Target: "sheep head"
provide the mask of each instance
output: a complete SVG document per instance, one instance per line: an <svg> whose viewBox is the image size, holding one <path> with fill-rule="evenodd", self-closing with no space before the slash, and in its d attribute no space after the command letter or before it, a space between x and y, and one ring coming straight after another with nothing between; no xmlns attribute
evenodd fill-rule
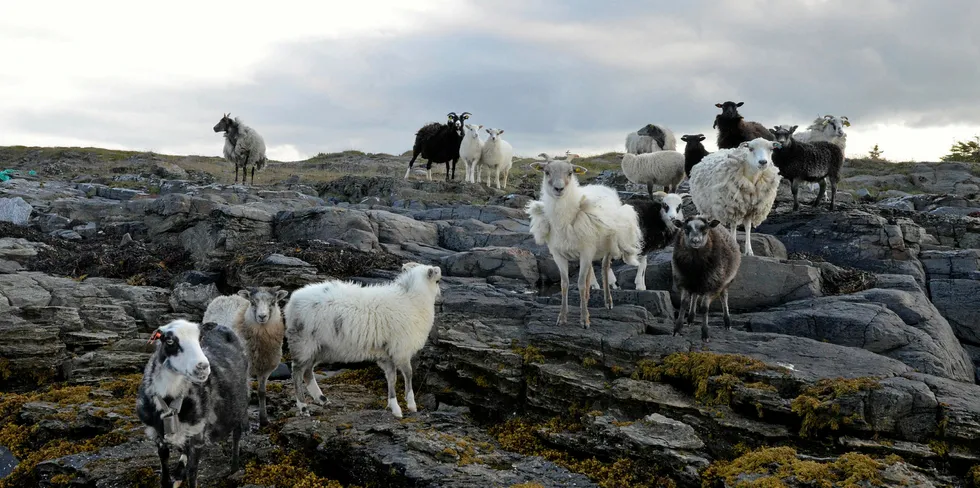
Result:
<svg viewBox="0 0 980 488"><path fill-rule="evenodd" d="M446 125L454 129L459 137L463 137L464 133L463 126L463 121L466 120L462 118L454 112L447 113L448 120ZM467 111L462 114L468 118L470 114Z"/></svg>
<svg viewBox="0 0 980 488"><path fill-rule="evenodd" d="M819 119L818 129L831 137L844 137L844 127L849 127L850 124L846 117L838 117L830 115L826 115L821 119Z"/></svg>
<svg viewBox="0 0 980 488"><path fill-rule="evenodd" d="M197 385L204 383L210 377L210 364L200 344L201 329L198 324L184 320L178 319L158 328L151 337L150 342L160 341L155 353L159 356L158 361L174 372L184 376Z"/></svg>
<svg viewBox="0 0 980 488"><path fill-rule="evenodd" d="M501 134L505 131L502 129L488 128L486 131L489 135L488 142L496 142Z"/></svg>
<svg viewBox="0 0 980 488"><path fill-rule="evenodd" d="M470 124L465 124L465 128L467 129L467 134L468 136L478 140L479 138L479 132L483 127L482 125Z"/></svg>
<svg viewBox="0 0 980 488"><path fill-rule="evenodd" d="M669 223L679 219L684 219L683 211L681 207L685 196L691 196L687 193L678 194L674 193L668 193L661 191L653 192L653 196L662 198L661 209L661 216L665 222Z"/></svg>
<svg viewBox="0 0 980 488"><path fill-rule="evenodd" d="M715 228L720 224L720 220L708 220L704 215L696 215L682 220L678 219L674 220L674 225L681 230L681 238L687 247L695 249L699 249L705 246L708 242L711 229Z"/></svg>
<svg viewBox="0 0 980 488"><path fill-rule="evenodd" d="M574 165L566 161L558 160L550 160L546 162L534 162L530 164L531 168L544 173L542 184L542 194L547 194L553 198L558 199L563 195L568 187L573 187L578 185L576 175L581 175L586 173L587 169L581 166Z"/></svg>
<svg viewBox="0 0 980 488"><path fill-rule="evenodd" d="M696 134L692 135L683 135L680 140L687 142L687 143L698 142L705 140L707 138L702 134Z"/></svg>
<svg viewBox="0 0 980 488"><path fill-rule="evenodd" d="M213 128L214 132L226 132L230 130L236 126L234 119L230 118L230 113L224 115L219 121Z"/></svg>
<svg viewBox="0 0 980 488"><path fill-rule="evenodd" d="M740 102L726 101L726 102L714 104L723 111L720 115L722 118L735 119L742 118L738 111L738 107L741 107L745 102Z"/></svg>
<svg viewBox="0 0 980 488"><path fill-rule="evenodd" d="M259 324L264 325L270 320L279 302L289 294L286 290L281 290L278 286L273 288L265 287L253 287L240 290L237 294L249 301L250 305L246 313L250 315L250 319Z"/></svg>
<svg viewBox="0 0 980 488"><path fill-rule="evenodd" d="M749 141L743 142L739 145L739 149L748 150L744 158L744 164L752 174L765 170L772 165L771 155L774 149L779 149L783 147L782 143L775 141L770 141L760 137Z"/></svg>
<svg viewBox="0 0 980 488"><path fill-rule="evenodd" d="M774 140L780 143L782 147L787 147L793 143L792 135L799 126L780 125L768 130L774 135Z"/></svg>

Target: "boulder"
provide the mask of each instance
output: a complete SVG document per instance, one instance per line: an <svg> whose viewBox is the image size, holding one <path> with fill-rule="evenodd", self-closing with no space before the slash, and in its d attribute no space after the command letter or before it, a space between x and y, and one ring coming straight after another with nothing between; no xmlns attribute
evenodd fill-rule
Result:
<svg viewBox="0 0 980 488"><path fill-rule="evenodd" d="M332 239L340 240L353 245L360 250L367 251L375 250L380 248L376 231L367 215L361 211L332 206L326 206L302 210L281 212L276 215L275 233L278 240L286 243L290 243L302 240L310 240L317 239L325 241Z"/></svg>
<svg viewBox="0 0 980 488"><path fill-rule="evenodd" d="M431 223L417 221L409 217L382 210L370 210L365 212L371 220L372 226L376 227L379 241L383 243L399 244L409 242L437 246L439 242L437 225Z"/></svg>
<svg viewBox="0 0 980 488"><path fill-rule="evenodd" d="M528 251L523 249L507 247L479 247L466 252L458 253L442 258L442 265L448 276L481 277L496 276L519 279L531 285L536 284L539 278L536 258Z"/></svg>
<svg viewBox="0 0 980 488"><path fill-rule="evenodd" d="M18 225L24 226L29 222L33 207L20 197L12 198L0 198L0 222L9 222Z"/></svg>

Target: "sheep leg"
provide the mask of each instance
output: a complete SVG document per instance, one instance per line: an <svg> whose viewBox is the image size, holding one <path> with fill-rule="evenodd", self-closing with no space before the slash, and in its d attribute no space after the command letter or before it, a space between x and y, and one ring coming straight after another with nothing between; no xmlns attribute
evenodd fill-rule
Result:
<svg viewBox="0 0 980 488"><path fill-rule="evenodd" d="M315 362L313 362L306 371L304 379L307 391L315 403L321 406L326 405L328 402L326 397L316 382L314 371Z"/></svg>
<svg viewBox="0 0 980 488"><path fill-rule="evenodd" d="M508 182L509 170L503 172L503 188L506 189L508 184Z"/></svg>
<svg viewBox="0 0 980 488"><path fill-rule="evenodd" d="M648 192L648 194L652 200L653 198L653 185L651 182L647 182L646 184Z"/></svg>
<svg viewBox="0 0 980 488"><path fill-rule="evenodd" d="M590 288L593 289L597 290L601 288L601 287L594 273L594 270L593 270L590 265Z"/></svg>
<svg viewBox="0 0 980 488"><path fill-rule="evenodd" d="M686 321L685 324L689 325L693 323L696 317L701 301L701 297L699 295L691 293L691 300L688 306L685 311L685 317Z"/></svg>
<svg viewBox="0 0 980 488"><path fill-rule="evenodd" d="M818 184L819 184L818 194L814 201L813 200L812 206L817 206L823 201L826 188L826 179L821 179Z"/></svg>
<svg viewBox="0 0 980 488"><path fill-rule="evenodd" d="M386 359L376 362L384 371L386 377L388 393L388 405L393 415L397 418L402 418L403 416L399 405L398 405L396 393L397 372L394 363L389 359Z"/></svg>
<svg viewBox="0 0 980 488"><path fill-rule="evenodd" d="M645 274L647 263L647 257L645 254L641 254L638 258L639 265L637 269L637 274L635 278L635 290L646 290L645 279Z"/></svg>
<svg viewBox="0 0 980 488"><path fill-rule="evenodd" d="M237 185L238 179L238 172L239 166L237 162L234 163L235 169L235 179L234 181Z"/></svg>
<svg viewBox="0 0 980 488"><path fill-rule="evenodd" d="M710 311L710 305L712 301L712 294L705 294L702 299L702 303L704 310L704 316L701 329L701 336L702 342L709 343L709 334L708 327Z"/></svg>
<svg viewBox="0 0 980 488"><path fill-rule="evenodd" d="M257 394L258 398L259 418L260 426L265 426L269 423L267 415L266 404L267 381L270 374L266 374L264 375L259 375L258 380Z"/></svg>
<svg viewBox="0 0 980 488"><path fill-rule="evenodd" d="M495 179L496 187L497 189L501 189L500 175L500 168L498 167L495 172Z"/></svg>
<svg viewBox="0 0 980 488"><path fill-rule="evenodd" d="M837 187L837 180L834 178L830 178L831 193L830 194L830 211L834 211L836 197Z"/></svg>
<svg viewBox="0 0 980 488"><path fill-rule="evenodd" d="M750 256L754 256L754 252L752 247L751 236L751 221L745 220L743 224L744 228L745 236L745 255Z"/></svg>
<svg viewBox="0 0 980 488"><path fill-rule="evenodd" d="M553 258L560 273L560 278L562 301L559 316L557 321L557 325L562 325L567 324L568 302L569 275L568 270L568 260L558 255L553 255Z"/></svg>
<svg viewBox="0 0 980 488"><path fill-rule="evenodd" d="M251 185L255 186L254 185L254 181L255 167L254 165L251 169Z"/></svg>
<svg viewBox="0 0 980 488"><path fill-rule="evenodd" d="M609 276L611 272L611 256L607 254L603 259L602 264L604 301L607 309L613 309L613 300L609 285Z"/></svg>
<svg viewBox="0 0 980 488"><path fill-rule="evenodd" d="M233 429L232 442L232 457L229 475L237 472L240 468L240 443L243 432L242 424L240 423Z"/></svg>
<svg viewBox="0 0 980 488"><path fill-rule="evenodd" d="M305 386L306 370L312 371L312 361L308 362L301 362L294 360L292 363L292 377L294 384L294 393L296 404L300 416L309 416L310 412L306 403L304 402L306 390Z"/></svg>
<svg viewBox="0 0 980 488"><path fill-rule="evenodd" d="M725 288L720 295L725 326L726 330L731 330L731 319L729 310L728 293L727 287Z"/></svg>
<svg viewBox="0 0 980 488"><path fill-rule="evenodd" d="M683 328L686 317L688 315L687 311L690 307L692 295L688 294L686 290L682 289L680 291L680 302L677 316L675 322L674 330L672 335L675 336L679 334Z"/></svg>
<svg viewBox="0 0 980 488"><path fill-rule="evenodd" d="M167 444L161 441L158 447L158 455L160 459L161 465L160 483L162 488L172 488L170 469L169 465L170 449Z"/></svg>
<svg viewBox="0 0 980 488"><path fill-rule="evenodd" d="M607 273L607 277L608 275L610 289L618 289L617 283L617 279L614 272L610 269L609 269Z"/></svg>
<svg viewBox="0 0 980 488"><path fill-rule="evenodd" d="M414 395L413 384L412 386L413 371L410 359L406 361L401 361L396 365L398 370L400 370L405 384L405 393L406 407L409 412L417 412L417 408Z"/></svg>
<svg viewBox="0 0 980 488"><path fill-rule="evenodd" d="M588 285L589 275L592 271L592 263L594 259L594 253L586 252L582 252L580 256L580 268L578 284L580 295L580 324L587 329L590 327L590 318L588 309L588 305L590 296L590 290Z"/></svg>
<svg viewBox="0 0 980 488"><path fill-rule="evenodd" d="M410 175L413 166L420 152L417 148L413 148L413 155L409 163L407 171L406 171L404 179L408 179Z"/></svg>
<svg viewBox="0 0 980 488"><path fill-rule="evenodd" d="M790 184L793 200L793 211L799 211L798 193L799 189L799 184L798 180L793 179Z"/></svg>

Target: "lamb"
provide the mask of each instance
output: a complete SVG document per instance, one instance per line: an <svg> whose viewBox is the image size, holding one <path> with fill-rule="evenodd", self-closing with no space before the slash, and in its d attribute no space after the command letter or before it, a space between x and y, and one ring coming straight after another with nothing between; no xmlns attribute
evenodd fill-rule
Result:
<svg viewBox="0 0 980 488"><path fill-rule="evenodd" d="M238 168L242 167L242 183L245 184L248 167L252 166L251 177L251 184L254 185L254 176L256 169L261 170L267 162L265 141L253 128L244 124L239 117L232 119L228 113L224 115L213 128L214 132L224 132L225 142L223 149L224 158L235 165L235 183L238 183Z"/></svg>
<svg viewBox="0 0 980 488"><path fill-rule="evenodd" d="M737 148L720 150L708 155L691 170L690 193L699 212L709 219L718 220L729 226L734 240L738 224L743 224L745 232L745 255L754 255L751 243L751 228L759 225L768 215L775 199L781 177L777 168L771 162L773 150L781 147L781 143L759 138L741 143Z"/></svg>
<svg viewBox="0 0 980 488"><path fill-rule="evenodd" d="M391 282L380 285L362 286L353 283L334 280L308 285L295 291L285 308L286 332L292 355L293 375L297 407L301 415L309 415L309 408L303 400L307 392L320 405L328 401L316 383L313 369L318 363L374 361L385 371L388 388L388 407L396 418L403 417L395 393L397 371L401 371L405 384L405 399L408 412L417 412L412 383L412 358L425 344L434 322L435 301L440 292L441 271L439 267L417 264L404 270Z"/></svg>
<svg viewBox="0 0 980 488"><path fill-rule="evenodd" d="M715 104L715 106L722 109L722 113L716 116L713 127L718 129L717 145L719 149L729 149L738 147L741 143L761 138L772 141L773 137L766 127L755 121L745 121L736 108L743 106L744 102L725 101L727 102Z"/></svg>
<svg viewBox="0 0 980 488"><path fill-rule="evenodd" d="M664 126L655 124L648 124L637 131L628 133L626 140L626 149L627 153L636 154L642 154L654 152L662 150L676 150L676 139L672 131Z"/></svg>
<svg viewBox="0 0 980 488"><path fill-rule="evenodd" d="M174 320L156 330L150 340L156 342L155 350L145 366L143 378L138 390L136 405L137 416L146 427L147 438L156 443L161 466L161 487L181 486L196 487L198 470L203 445L232 437L231 473L238 471L240 463L240 442L243 432L247 427L248 385L245 373L249 365L242 341L231 328L213 323L198 324L184 320ZM172 484L169 463L171 449L181 450L177 472L181 479Z"/></svg>
<svg viewBox="0 0 980 488"><path fill-rule="evenodd" d="M589 280L593 273L592 262L601 258L605 307L610 310L613 305L608 279L612 259L622 259L629 264L639 266L637 258L641 249L640 232L637 214L634 208L621 202L615 190L599 184L580 186L576 176L587 172L586 168L559 160L531 163L532 168L543 173L540 200L531 201L524 209L530 217L530 232L538 245L546 244L560 272L561 278L562 304L557 323L566 325L568 309L568 264L570 259L578 258L580 264L578 284L580 297L580 322L586 329L591 325L588 308L589 296Z"/></svg>
<svg viewBox="0 0 980 488"><path fill-rule="evenodd" d="M829 179L831 188L830 211L834 210L837 186L844 161L844 153L839 145L825 141L803 142L794 139L793 135L798 126L781 125L771 129L776 141L782 146L773 152L772 159L783 178L789 180L793 197L793 211L799 210L798 191L800 181L819 182L818 194L812 205L817 206L823 201L825 190L825 179Z"/></svg>
<svg viewBox="0 0 980 488"><path fill-rule="evenodd" d="M636 184L645 184L651 199L653 196L653 185L663 186L666 192L674 192L685 176L684 171L685 156L674 150L666 150L638 155L624 153L621 165L623 171L628 180Z"/></svg>
<svg viewBox="0 0 980 488"><path fill-rule="evenodd" d="M684 165L685 175L690 178L691 169L698 163L709 153L702 143L706 138L703 134L697 134L695 135L683 135L681 139L686 142L684 154L685 161Z"/></svg>
<svg viewBox="0 0 980 488"><path fill-rule="evenodd" d="M726 331L731 329L731 324L728 300L728 289L736 276L742 260L736 240L726 232L718 228L720 221L710 220L701 214L684 220L678 220L674 223L680 230L675 236L672 258L672 271L673 281L680 294L680 300L673 335L679 334L684 326L685 318L687 323L693 322L696 316L699 297L704 310L704 319L701 330L702 341L709 342L708 323L710 305L713 299L720 297Z"/></svg>
<svg viewBox="0 0 980 488"><path fill-rule="evenodd" d="M431 168L433 163L446 163L446 182L455 178L455 168L460 155L460 146L464 136L463 129L463 123L472 115L468 112L464 112L460 115L452 112L447 114L448 120L446 124L432 123L426 125L417 131L413 149L413 154L404 178L408 179L415 161L420 155L427 160L426 169L427 179L431 181Z"/></svg>
<svg viewBox="0 0 980 488"><path fill-rule="evenodd" d="M266 404L267 381L272 372L279 366L282 355L284 328L279 302L287 296L288 292L277 287L253 287L241 290L235 295L217 297L211 301L204 314L203 323L213 322L232 327L243 340L247 350L250 367L247 377L256 377L258 384L257 392L259 412L259 421L261 426L269 425Z"/></svg>
<svg viewBox="0 0 980 488"><path fill-rule="evenodd" d="M492 172L495 176L497 189L501 189L500 176L502 172L503 176L503 188L506 188L509 172L513 163L513 147L499 136L504 133L504 129L498 129L488 128L486 130L489 136L483 147L481 156L478 165L488 170L487 175L487 186L490 187L490 176Z"/></svg>
<svg viewBox="0 0 980 488"><path fill-rule="evenodd" d="M466 173L465 177L465 181L476 184L475 173L483 151L484 143L479 137L479 130L484 127L481 125L467 124L464 126L465 134L460 146L460 159L462 159Z"/></svg>

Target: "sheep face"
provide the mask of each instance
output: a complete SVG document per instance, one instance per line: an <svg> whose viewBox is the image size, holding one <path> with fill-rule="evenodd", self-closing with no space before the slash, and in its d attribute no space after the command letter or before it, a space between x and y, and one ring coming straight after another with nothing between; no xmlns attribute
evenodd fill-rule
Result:
<svg viewBox="0 0 980 488"><path fill-rule="evenodd" d="M467 137L469 137L475 140L479 140L479 132L483 127L482 125L470 124L465 124L465 128L467 129L466 133Z"/></svg>
<svg viewBox="0 0 980 488"><path fill-rule="evenodd" d="M683 135L680 140L691 143L703 141L707 138L702 134L697 134L693 135Z"/></svg>
<svg viewBox="0 0 980 488"><path fill-rule="evenodd" d="M575 175L585 174L587 169L580 166L571 164L566 161L556 160L551 160L547 162L535 162L531 164L531 168L544 173L542 184L542 192L547 194L556 199L560 198L564 194L566 189L570 186L578 184Z"/></svg>
<svg viewBox="0 0 980 488"><path fill-rule="evenodd" d="M454 111L447 114L448 120L447 125L454 129L459 137L464 137L464 128L463 128L465 121L472 115L468 112L464 112L460 115L457 115Z"/></svg>
<svg viewBox="0 0 980 488"><path fill-rule="evenodd" d="M823 128L824 133L832 137L844 137L844 127L850 125L846 117L837 117L830 115L825 115L821 124Z"/></svg>
<svg viewBox="0 0 980 488"><path fill-rule="evenodd" d="M288 294L286 290L281 290L277 287L268 288L268 287L251 288L238 291L238 295L250 301L250 305L246 313L250 315L249 319L259 324L264 325L269 321L277 306L279 301L283 300Z"/></svg>
<svg viewBox="0 0 980 488"><path fill-rule="evenodd" d="M674 223L681 231L682 237L685 245L690 248L699 249L705 246L709 239L710 229L717 227L721 222L718 220L708 220L703 216L699 215L690 217L683 221L675 219Z"/></svg>
<svg viewBox="0 0 980 488"><path fill-rule="evenodd" d="M741 102L725 101L727 102L718 103L714 105L722 110L721 117L726 118L732 118L730 119L740 118L741 116L738 111L738 107L741 107L745 102Z"/></svg>
<svg viewBox="0 0 980 488"><path fill-rule="evenodd" d="M792 136L798 127L799 126L780 125L769 130L774 136L775 141L780 143L784 147L792 144L793 140Z"/></svg>
<svg viewBox="0 0 980 488"><path fill-rule="evenodd" d="M217 124L213 128L214 132L226 132L234 127L234 120L230 117L230 113L228 114L224 114Z"/></svg>
<svg viewBox="0 0 980 488"><path fill-rule="evenodd" d="M778 149L782 147L782 143L775 141L769 141L760 137L753 140L744 142L739 145L739 148L748 149L748 155L745 159L745 163L752 172L761 171L765 169L772 163L771 158L773 149Z"/></svg>
<svg viewBox="0 0 980 488"><path fill-rule="evenodd" d="M504 129L497 129L489 128L485 130L489 135L488 142L496 142L499 138L500 135L504 133Z"/></svg>
<svg viewBox="0 0 980 488"><path fill-rule="evenodd" d="M162 352L164 365L173 371L188 378L192 383L203 384L210 377L210 364L200 345L200 329L197 324L183 320L175 320L159 328L152 336L151 341L159 340L158 352Z"/></svg>
<svg viewBox="0 0 980 488"><path fill-rule="evenodd" d="M683 210L682 211L683 198L690 195L686 193L680 194L670 193L663 196L662 205L662 213L666 218L667 222L684 219Z"/></svg>
<svg viewBox="0 0 980 488"><path fill-rule="evenodd" d="M442 276L441 269L437 266L432 266L412 262L403 264L403 273L395 280L402 283L406 290L421 286L434 296L439 296L441 293L440 285Z"/></svg>

